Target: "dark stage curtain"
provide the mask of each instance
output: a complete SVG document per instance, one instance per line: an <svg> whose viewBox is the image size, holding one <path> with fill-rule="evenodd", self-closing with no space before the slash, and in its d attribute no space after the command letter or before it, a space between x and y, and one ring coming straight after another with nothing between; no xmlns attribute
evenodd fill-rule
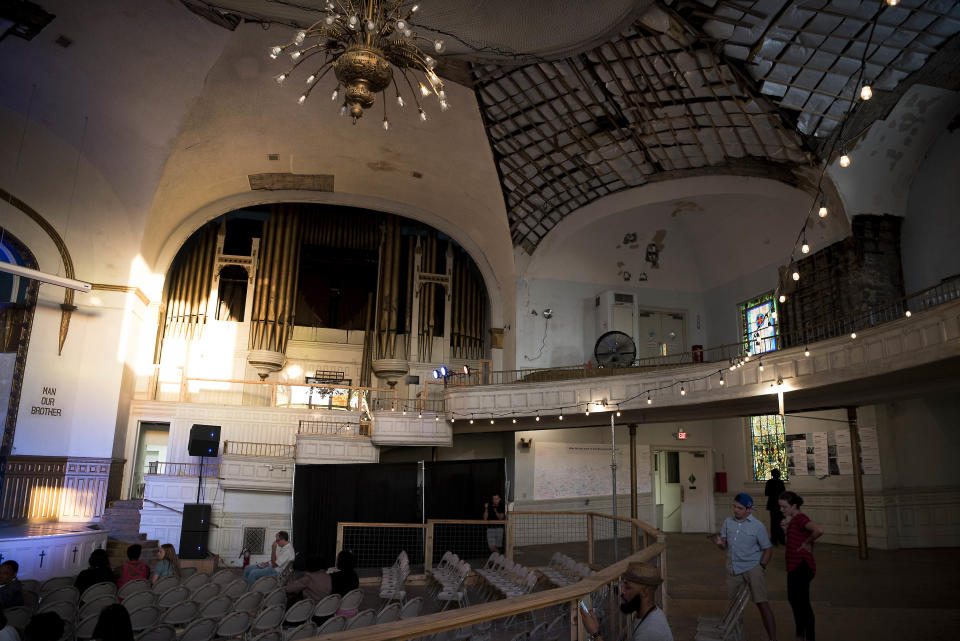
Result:
<svg viewBox="0 0 960 641"><path fill-rule="evenodd" d="M418 463L396 463L392 464L356 464L296 465L293 511L293 543L299 555L320 554L331 566L335 558L337 522L404 523L420 523L420 515L417 483ZM358 551L358 559L381 566L392 564L399 550L384 550L375 559Z"/></svg>

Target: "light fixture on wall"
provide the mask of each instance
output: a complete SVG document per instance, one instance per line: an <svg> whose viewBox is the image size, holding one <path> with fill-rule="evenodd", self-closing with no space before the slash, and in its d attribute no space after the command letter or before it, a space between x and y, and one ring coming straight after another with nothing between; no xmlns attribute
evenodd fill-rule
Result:
<svg viewBox="0 0 960 641"><path fill-rule="evenodd" d="M338 83L331 97L335 102L342 96L341 115L350 115L355 123L374 105L377 93L381 93L384 109L383 129L388 130L390 125L386 115L386 90L393 84L397 105L402 108L405 103L400 90L400 78L408 87L422 122L427 119L421 100L432 95L436 97L443 112L450 107L442 82L435 72L436 61L432 56L444 51L444 40L429 40L418 35L410 21L419 9L419 4L408 5L398 0L328 0L323 9L325 16L305 29L298 31L289 43L270 47L269 56L274 59L285 53L292 59L293 65L275 78L280 84L304 63L313 71L306 79L306 88L297 101L304 104L321 79L332 70Z"/></svg>
<svg viewBox="0 0 960 641"><path fill-rule="evenodd" d="M65 288L83 292L90 292L92 288L92 284L77 280L43 272L12 263L0 262L0 272L5 272L13 275L35 280Z"/></svg>

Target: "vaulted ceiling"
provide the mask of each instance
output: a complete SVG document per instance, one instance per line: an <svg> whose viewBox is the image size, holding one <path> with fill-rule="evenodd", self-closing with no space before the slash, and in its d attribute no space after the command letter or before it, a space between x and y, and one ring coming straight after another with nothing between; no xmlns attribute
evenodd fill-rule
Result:
<svg viewBox="0 0 960 641"><path fill-rule="evenodd" d="M530 253L565 216L602 196L655 181L708 173L774 176L798 183L794 170L828 162L877 118L882 118L910 82L921 81L960 90L960 3L956 0L903 0L892 7L883 0L612 0L592 3L533 0L523 3L507 1L432 0L424 3L417 24L451 43L440 74L473 84L500 175L514 245ZM265 0L182 0L188 6L219 20L254 20L304 25L318 18L323 1L305 0L296 3ZM860 87L869 80L876 96L870 104L859 100Z"/></svg>

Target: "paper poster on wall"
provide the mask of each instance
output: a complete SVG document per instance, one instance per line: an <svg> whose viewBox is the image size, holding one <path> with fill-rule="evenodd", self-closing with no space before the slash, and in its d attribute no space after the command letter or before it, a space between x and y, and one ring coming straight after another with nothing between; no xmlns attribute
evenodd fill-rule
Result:
<svg viewBox="0 0 960 641"><path fill-rule="evenodd" d="M875 427L859 427L862 474L869 475L881 474L877 433Z"/></svg>
<svg viewBox="0 0 960 641"><path fill-rule="evenodd" d="M837 455L836 458L839 475L852 475L853 471L851 445L850 435L848 430L838 430L833 433L835 438Z"/></svg>
<svg viewBox="0 0 960 641"><path fill-rule="evenodd" d="M814 470L817 478L823 478L829 475L828 450L828 441L826 432L816 432L812 434L814 458Z"/></svg>
<svg viewBox="0 0 960 641"><path fill-rule="evenodd" d="M785 436L788 473L792 476L801 475L807 475L807 451L805 434L789 434Z"/></svg>
<svg viewBox="0 0 960 641"><path fill-rule="evenodd" d="M610 445L606 444L536 442L534 446L534 498L538 500L610 495L612 491ZM637 445L637 493L651 493L650 460L650 445ZM616 446L617 474L617 494L629 494L630 470L628 445Z"/></svg>

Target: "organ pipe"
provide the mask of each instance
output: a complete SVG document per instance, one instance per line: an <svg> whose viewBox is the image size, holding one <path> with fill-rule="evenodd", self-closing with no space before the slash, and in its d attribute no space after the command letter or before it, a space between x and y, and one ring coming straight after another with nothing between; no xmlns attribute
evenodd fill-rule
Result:
<svg viewBox="0 0 960 641"><path fill-rule="evenodd" d="M264 228L259 265L256 275L249 344L251 350L266 350L284 353L292 331L299 261L300 240L299 235L299 208L279 205L273 208Z"/></svg>
<svg viewBox="0 0 960 641"><path fill-rule="evenodd" d="M190 338L207 323L208 303L213 273L217 230L216 224L209 224L203 228L198 242L192 246L186 256L171 267L167 277L165 301L161 306L163 316L161 323L164 337L181 337ZM159 349L156 357L159 362Z"/></svg>

